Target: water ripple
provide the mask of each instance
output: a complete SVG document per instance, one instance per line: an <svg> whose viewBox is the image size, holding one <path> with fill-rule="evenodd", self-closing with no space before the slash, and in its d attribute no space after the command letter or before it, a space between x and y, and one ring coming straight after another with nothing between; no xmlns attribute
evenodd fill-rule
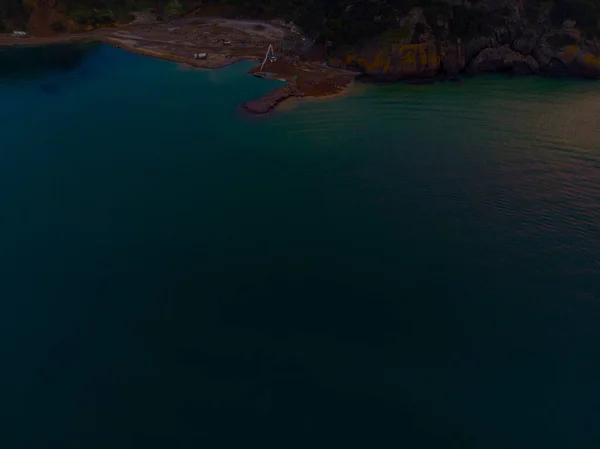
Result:
<svg viewBox="0 0 600 449"><path fill-rule="evenodd" d="M482 78L467 81L461 85L397 86L369 87L365 92L333 102L301 106L286 123L292 136L304 136L326 147L336 148L339 157L357 146L365 148L363 153L351 152L357 166L343 175L351 186L361 189L381 189L380 192L418 192L419 203L445 211L447 220L465 223L459 214L468 213L497 231L496 239L508 242L516 236L523 241L519 258L540 267L540 259L561 257L580 258L574 269L578 273L600 273L596 254L600 253L600 185L597 174L600 163L600 136L597 132L600 114L600 95L595 84L535 79L507 80ZM384 164L385 170L368 172L365 168Z"/></svg>

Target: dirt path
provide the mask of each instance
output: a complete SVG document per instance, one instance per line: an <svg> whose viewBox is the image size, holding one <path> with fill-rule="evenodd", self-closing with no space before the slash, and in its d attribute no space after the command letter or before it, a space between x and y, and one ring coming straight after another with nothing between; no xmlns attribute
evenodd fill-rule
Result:
<svg viewBox="0 0 600 449"><path fill-rule="evenodd" d="M203 17L199 18L194 18L182 19L173 22L173 26L186 25L203 25L216 23L219 26L240 30L268 39L281 39L285 37L288 32L286 28L267 22L262 21L244 20L229 19L216 17Z"/></svg>

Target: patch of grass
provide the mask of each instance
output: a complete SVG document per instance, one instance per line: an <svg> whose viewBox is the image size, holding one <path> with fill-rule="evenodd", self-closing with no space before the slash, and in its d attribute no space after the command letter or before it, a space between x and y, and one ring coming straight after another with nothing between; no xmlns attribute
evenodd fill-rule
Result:
<svg viewBox="0 0 600 449"><path fill-rule="evenodd" d="M169 16L174 17L182 15L186 12L184 6L177 0L171 0L165 5L164 12L167 16Z"/></svg>
<svg viewBox="0 0 600 449"><path fill-rule="evenodd" d="M128 23L134 20L135 16L128 11L126 10L121 10L117 11L115 20L116 22L121 24ZM136 11L135 9L131 11Z"/></svg>
<svg viewBox="0 0 600 449"><path fill-rule="evenodd" d="M78 9L67 12L67 15L72 21L80 25L93 26L98 26L111 24L115 22L115 14L109 10L99 10L90 8L88 9Z"/></svg>

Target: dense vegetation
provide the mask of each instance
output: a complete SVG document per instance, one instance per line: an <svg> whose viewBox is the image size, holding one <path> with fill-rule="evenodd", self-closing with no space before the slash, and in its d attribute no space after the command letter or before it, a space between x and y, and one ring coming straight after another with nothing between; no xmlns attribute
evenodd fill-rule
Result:
<svg viewBox="0 0 600 449"><path fill-rule="evenodd" d="M465 38L492 33L494 27L502 24L504 19L513 13L506 0L487 1L488 6L497 4L493 15L476 8L483 0L470 0L471 8L449 0L228 0L227 4L236 8L240 15L258 17L279 17L290 20L326 41L350 43L381 34L398 27L398 19L416 6L420 6L434 34L441 32L440 23L449 22L451 35ZM24 28L32 11L41 6L50 6L69 22L77 25L93 27L111 23L126 22L132 19L131 12L152 9L164 17L183 15L193 11L201 5L222 4L221 0L5 0L0 0L0 30ZM553 25L560 26L566 18L576 20L579 29L586 35L597 35L600 15L600 0L524 0L525 15L533 24L544 11L548 11ZM60 31L65 23L56 23L56 31Z"/></svg>
<svg viewBox="0 0 600 449"><path fill-rule="evenodd" d="M165 16L178 16L190 11L202 1L180 0L0 0L0 30L5 30L21 28L25 28L30 15L35 8L51 8L73 23L84 26L97 26L115 23L122 23L132 20L131 12L152 9Z"/></svg>

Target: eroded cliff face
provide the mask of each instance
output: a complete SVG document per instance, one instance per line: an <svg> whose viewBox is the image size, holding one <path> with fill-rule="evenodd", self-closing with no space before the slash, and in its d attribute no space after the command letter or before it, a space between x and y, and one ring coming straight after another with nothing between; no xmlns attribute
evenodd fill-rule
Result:
<svg viewBox="0 0 600 449"><path fill-rule="evenodd" d="M57 32L51 25L65 19L57 10L57 0L37 0L29 2L30 15L27 24L27 29L30 34L37 36L53 36Z"/></svg>
<svg viewBox="0 0 600 449"><path fill-rule="evenodd" d="M551 3L538 5L536 10L527 10L524 2L520 0L495 1L487 0L474 4L459 2L435 15L425 13L421 7L412 9L408 14L397 19L398 27L355 46L338 48L331 59L331 64L361 71L365 74L388 80L446 75L455 75L461 72L473 74L492 71L508 72L519 75L564 75L600 78L600 42L592 29L581 30L575 20L567 18L557 27L550 18Z"/></svg>
<svg viewBox="0 0 600 449"><path fill-rule="evenodd" d="M387 48L377 48L367 46L361 50L348 52L344 57L344 64L349 67L357 68L366 74L383 78L397 79L434 76L440 69L442 56L433 42L414 44L395 44Z"/></svg>
<svg viewBox="0 0 600 449"><path fill-rule="evenodd" d="M328 45L328 57L330 65L359 71L367 75L387 80L452 76L464 72L475 74L490 71L503 71L517 74L564 75L600 78L600 0L386 0L375 2L371 0L311 0L311 8L292 13L307 25L313 24L312 34ZM28 30L32 35L45 36L67 31L82 31L107 24L120 23L121 17L131 15L130 9L116 9L124 3L114 0L69 0L71 9L65 7L65 0L14 0L27 4ZM164 15L173 9L167 5L189 3L185 10L191 10L192 0L162 1ZM251 0L240 9L247 12L261 4L261 0ZM81 3L88 5L85 14L73 8ZM282 8L276 14L287 12L285 2L273 1ZM112 5L108 8L93 9L95 4Z"/></svg>

